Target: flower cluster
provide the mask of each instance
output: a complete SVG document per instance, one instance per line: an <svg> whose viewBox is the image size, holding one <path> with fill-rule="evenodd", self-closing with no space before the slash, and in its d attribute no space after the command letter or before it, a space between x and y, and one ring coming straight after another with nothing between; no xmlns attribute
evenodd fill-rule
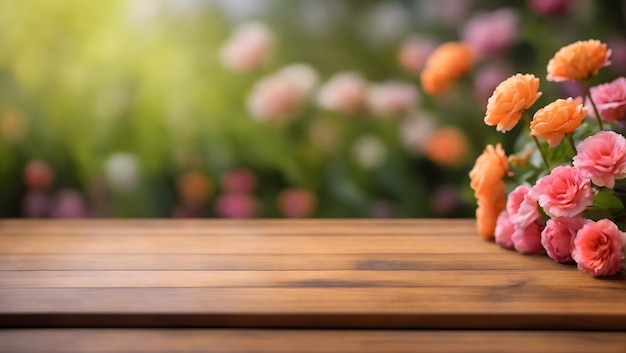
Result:
<svg viewBox="0 0 626 353"><path fill-rule="evenodd" d="M478 205L476 212L478 231L484 239L494 239L500 246L526 254L544 252L555 261L561 263L575 262L579 269L593 276L611 276L621 271L626 243L626 212L624 206L626 199L626 140L622 133L626 120L626 78L619 78L612 82L590 87L590 79L610 63L611 49L597 39L573 43L560 49L547 65L547 81L578 81L585 89L586 97L571 97L557 100L536 111L531 119L528 111L542 94L539 90L540 80L532 74L517 74L500 83L488 101L484 122L504 133L513 129L523 119L529 133L520 135L517 146L523 151L507 157L501 145L488 145L479 157L469 175Z"/></svg>

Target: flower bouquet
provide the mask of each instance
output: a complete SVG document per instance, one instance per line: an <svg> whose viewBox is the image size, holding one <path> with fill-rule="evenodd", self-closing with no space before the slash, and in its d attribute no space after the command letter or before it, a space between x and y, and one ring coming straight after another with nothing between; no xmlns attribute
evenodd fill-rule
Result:
<svg viewBox="0 0 626 353"><path fill-rule="evenodd" d="M504 133L514 128L520 121L526 125L529 133L522 133L516 143L517 153L507 156L501 145L488 145L478 158L469 174L478 206L476 212L478 232L484 239L493 239L501 246L524 254L545 253L557 263L575 262L579 269L593 276L611 276L622 270L626 232L626 139L622 133L626 120L626 78L621 77L612 82L590 87L590 79L610 63L611 50L597 39L573 43L560 49L547 64L547 80L557 82L570 80L580 82L585 88L585 97L559 99L536 111L532 117L529 110L541 95L539 79L531 74L517 74L500 83L489 99L484 120L486 124Z"/></svg>

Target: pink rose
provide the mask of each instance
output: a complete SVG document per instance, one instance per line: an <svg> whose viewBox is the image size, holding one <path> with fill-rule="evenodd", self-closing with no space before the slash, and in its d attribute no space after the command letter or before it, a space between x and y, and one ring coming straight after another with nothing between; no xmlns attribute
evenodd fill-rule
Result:
<svg viewBox="0 0 626 353"><path fill-rule="evenodd" d="M511 222L519 228L526 228L532 223L540 219L541 216L538 209L537 202L530 197L529 193L531 189L528 185L523 185L523 184L516 187L513 191L509 193L507 200L506 207Z"/></svg>
<svg viewBox="0 0 626 353"><path fill-rule="evenodd" d="M578 144L576 148L577 154L573 159L573 165L580 170L585 177L589 177L595 185L613 188L615 184L615 179L622 179L626 177L626 140L623 136L612 131L601 131L594 135L587 138Z"/></svg>
<svg viewBox="0 0 626 353"><path fill-rule="evenodd" d="M619 230L615 223L607 219L603 219L596 222L590 221L579 230L574 241L574 248L572 252L572 257L578 265L579 269L593 276L609 276L620 272L622 261L624 257L622 250L625 234Z"/></svg>
<svg viewBox="0 0 626 353"><path fill-rule="evenodd" d="M578 230L585 224L585 219L578 217L565 219L552 219L548 220L544 229L541 234L541 242L549 257L559 263L566 263L572 261L571 253L574 245L574 239Z"/></svg>
<svg viewBox="0 0 626 353"><path fill-rule="evenodd" d="M590 180L584 176L579 169L567 166L559 166L554 168L550 174L539 179L529 192L531 197L536 200L550 218L570 218L578 215L593 203L593 193Z"/></svg>
<svg viewBox="0 0 626 353"><path fill-rule="evenodd" d="M470 19L464 27L462 31L461 36L470 46L478 56L489 56L502 54L506 50L516 41L519 35L519 15L514 9L506 8L487 13L477 14Z"/></svg>
<svg viewBox="0 0 626 353"><path fill-rule="evenodd" d="M541 253L544 250L541 243L541 233L543 229L543 225L538 222L535 222L526 227L515 227L515 231L512 236L512 240L515 250L523 254Z"/></svg>
<svg viewBox="0 0 626 353"><path fill-rule="evenodd" d="M597 108L601 118L606 121L618 121L626 119L626 78L621 77L609 83L599 85L590 88L590 92L593 100ZM587 98L586 105L589 115L596 116L590 102Z"/></svg>
<svg viewBox="0 0 626 353"><path fill-rule="evenodd" d="M514 249L512 237L515 231L513 223L511 222L508 214L506 211L502 211L499 215L496 222L495 235L495 240L497 244L504 248L509 249Z"/></svg>

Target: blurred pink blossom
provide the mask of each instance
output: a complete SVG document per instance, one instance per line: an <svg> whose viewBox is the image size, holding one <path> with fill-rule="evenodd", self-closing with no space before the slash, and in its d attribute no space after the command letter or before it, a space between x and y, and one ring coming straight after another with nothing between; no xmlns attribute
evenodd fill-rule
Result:
<svg viewBox="0 0 626 353"><path fill-rule="evenodd" d="M499 84L504 81L512 75L511 69L503 64L491 64L483 67L476 72L474 76L474 92L477 98L486 105L488 100L492 95Z"/></svg>
<svg viewBox="0 0 626 353"><path fill-rule="evenodd" d="M366 101L367 87L367 83L359 74L351 72L344 72L335 75L320 88L318 99L319 105L326 109L348 115L353 115L361 112L365 105Z"/></svg>
<svg viewBox="0 0 626 353"><path fill-rule="evenodd" d="M611 82L598 85L590 88L591 96L597 108L601 118L606 121L615 121L626 120L626 78L620 77ZM595 113L590 102L587 98L585 105L590 115L595 116Z"/></svg>
<svg viewBox="0 0 626 353"><path fill-rule="evenodd" d="M420 96L415 86L409 83L397 81L390 81L379 84L371 84L368 89L367 96L367 100L368 106L372 114L383 117L401 116L410 112L420 102Z"/></svg>
<svg viewBox="0 0 626 353"><path fill-rule="evenodd" d="M227 193L250 193L254 192L258 184L257 178L255 174L251 169L243 167L239 167L232 170L223 175L221 179L221 183L223 191Z"/></svg>
<svg viewBox="0 0 626 353"><path fill-rule="evenodd" d="M227 194L223 194L218 197L216 201L216 210L219 216L227 218L252 218L257 215L258 205L258 201L253 195L246 193L229 193Z"/></svg>
<svg viewBox="0 0 626 353"><path fill-rule="evenodd" d="M608 276L613 275L620 271L624 256L623 249L626 236L611 220L603 219L597 222L589 221L578 231L574 243L574 248L572 252L572 257L576 262L579 269L593 276Z"/></svg>
<svg viewBox="0 0 626 353"><path fill-rule="evenodd" d="M317 198L315 194L307 190L298 188L290 188L282 191L278 194L277 201L279 210L282 215L287 218L299 218L310 217L315 212L317 204Z"/></svg>
<svg viewBox="0 0 626 353"><path fill-rule="evenodd" d="M549 16L557 16L565 13L569 11L573 6L573 0L528 0L528 4L531 9L537 13L542 15Z"/></svg>
<svg viewBox="0 0 626 353"><path fill-rule="evenodd" d="M81 218L87 216L87 208L85 200L81 193L76 190L70 189L64 189L59 191L58 191L54 197L51 209L51 217L58 218Z"/></svg>
<svg viewBox="0 0 626 353"><path fill-rule="evenodd" d="M508 8L504 8L487 13L479 13L470 18L462 29L461 38L468 43L478 57L494 56L502 54L517 41L519 34L519 24L520 20L519 15L515 10Z"/></svg>
<svg viewBox="0 0 626 353"><path fill-rule="evenodd" d="M307 103L312 92L317 84L318 78L317 72L310 66L305 64L294 64L285 67L277 72L262 79L255 84L248 98L248 110L254 118L260 121L285 120L290 118L299 111L302 106Z"/></svg>
<svg viewBox="0 0 626 353"><path fill-rule="evenodd" d="M443 217L448 217L452 216L456 213L460 206L461 202L458 190L454 187L446 185L444 185L437 188L433 193L431 201L431 207L433 212L436 216Z"/></svg>
<svg viewBox="0 0 626 353"><path fill-rule="evenodd" d="M582 175L591 179L594 184L598 186L605 186L612 189L615 185L615 180L626 178L626 140L623 136L612 131L600 131L579 143L576 147L577 155L573 157L573 165L580 170Z"/></svg>
<svg viewBox="0 0 626 353"><path fill-rule="evenodd" d="M611 49L612 63L609 67L612 70L622 75L626 75L626 38L623 37L623 35L615 35L606 41L608 46Z"/></svg>
<svg viewBox="0 0 626 353"><path fill-rule="evenodd" d="M397 55L397 59L401 67L407 71L414 74L419 74L431 53L437 48L437 43L433 39L416 36L411 36L403 42L398 51Z"/></svg>
<svg viewBox="0 0 626 353"><path fill-rule="evenodd" d="M43 192L39 191L28 191L25 196L22 203L22 216L30 218L38 218L47 217L50 211L51 201L48 195Z"/></svg>
<svg viewBox="0 0 626 353"><path fill-rule="evenodd" d="M274 44L274 36L268 27L262 23L256 22L250 22L239 25L234 31L231 36L223 46L221 50L221 58L223 65L234 71L245 72L251 71L256 69L264 63L270 57Z"/></svg>

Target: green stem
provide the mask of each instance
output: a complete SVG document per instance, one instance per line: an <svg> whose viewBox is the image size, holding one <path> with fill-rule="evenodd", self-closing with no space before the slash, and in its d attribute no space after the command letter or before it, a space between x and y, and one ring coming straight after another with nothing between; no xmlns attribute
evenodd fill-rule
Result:
<svg viewBox="0 0 626 353"><path fill-rule="evenodd" d="M532 131L528 131L538 149L545 165L546 166L546 170L549 174L550 170L550 166L547 157L540 144L539 141L536 136L532 135ZM530 129L530 119L526 113L527 112L523 112L523 117L527 124Z"/></svg>
<svg viewBox="0 0 626 353"><path fill-rule="evenodd" d="M570 148L571 148L574 155L576 155L577 152L575 143L573 138L573 134L571 133L566 133L567 138L569 143Z"/></svg>
<svg viewBox="0 0 626 353"><path fill-rule="evenodd" d="M604 130L603 123L595 103L592 98L590 91L590 88L588 79L582 81L585 91L586 95L591 103L598 123L601 131Z"/></svg>

